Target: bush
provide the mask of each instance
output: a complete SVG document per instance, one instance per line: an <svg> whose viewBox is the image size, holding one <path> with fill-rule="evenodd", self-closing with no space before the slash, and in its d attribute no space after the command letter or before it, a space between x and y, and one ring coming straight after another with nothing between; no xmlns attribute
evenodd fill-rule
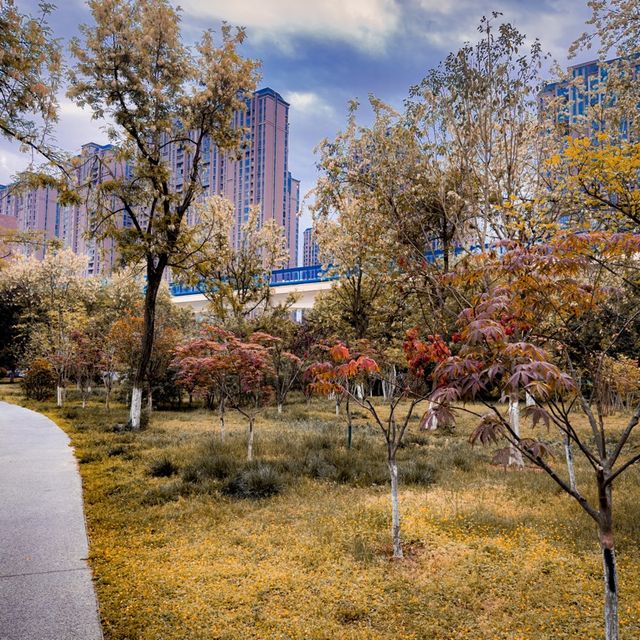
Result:
<svg viewBox="0 0 640 640"><path fill-rule="evenodd" d="M151 462L148 472L152 477L169 477L177 473L177 467L168 457L163 457Z"/></svg>
<svg viewBox="0 0 640 640"><path fill-rule="evenodd" d="M43 401L52 396L57 380L56 374L48 361L43 358L37 358L31 364L22 381L22 387L27 398L39 401Z"/></svg>
<svg viewBox="0 0 640 640"><path fill-rule="evenodd" d="M321 479L336 480L338 475L338 468L327 460L324 451L320 450L321 451L310 451L306 458L304 468L305 473L310 477L316 479Z"/></svg>
<svg viewBox="0 0 640 640"><path fill-rule="evenodd" d="M6 377L8 373L8 370L5 368L0 366L0 379L2 379Z"/></svg>
<svg viewBox="0 0 640 640"><path fill-rule="evenodd" d="M62 416L65 418L70 420L74 420L78 418L79 414L78 409L75 407L65 407L61 412Z"/></svg>
<svg viewBox="0 0 640 640"><path fill-rule="evenodd" d="M413 460L401 461L399 464L399 473L401 482L408 484L417 484L427 486L434 484L437 478L437 470L431 465L424 460Z"/></svg>
<svg viewBox="0 0 640 640"><path fill-rule="evenodd" d="M451 443L438 451L434 456L434 461L440 469L449 471L455 468L465 472L471 471L482 459L480 452L472 447L467 443Z"/></svg>
<svg viewBox="0 0 640 640"><path fill-rule="evenodd" d="M219 480L226 479L236 473L238 468L238 463L235 457L226 452L205 451L197 458L192 461L185 469L182 476L184 481L192 483L210 479Z"/></svg>
<svg viewBox="0 0 640 640"><path fill-rule="evenodd" d="M273 466L266 463L258 463L258 464L247 467L225 483L222 488L222 492L226 495L238 498L253 499L260 499L269 497L277 494L282 491L284 484L283 478L280 474Z"/></svg>
<svg viewBox="0 0 640 640"><path fill-rule="evenodd" d="M350 484L362 486L383 484L388 481L388 472L384 463L380 460L380 456L370 456L370 451L362 451L354 448L350 450L339 447L329 448L313 449L306 454L303 473L311 478L328 480L343 484Z"/></svg>

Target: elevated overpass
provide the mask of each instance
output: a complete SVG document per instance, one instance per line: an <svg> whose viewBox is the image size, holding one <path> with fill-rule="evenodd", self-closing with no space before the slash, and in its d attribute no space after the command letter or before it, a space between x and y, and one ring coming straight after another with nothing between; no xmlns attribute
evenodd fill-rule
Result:
<svg viewBox="0 0 640 640"><path fill-rule="evenodd" d="M332 280L337 278L333 275L328 275L322 269L322 264L309 266L290 268L273 271L270 283L273 305L284 303L290 294L295 294L296 302L291 306L292 311L301 313L312 308L316 297L321 292L330 289ZM202 313L206 308L208 303L202 291L195 287L189 287L176 284L170 286L173 303L179 306L192 308L195 313ZM438 248L423 254L426 262L433 264L442 258L444 252ZM475 252L479 251L479 246L465 248L458 246L452 252L453 256L457 257L464 253Z"/></svg>
<svg viewBox="0 0 640 640"><path fill-rule="evenodd" d="M311 266L290 268L273 271L270 283L272 304L276 305L285 302L290 295L294 294L296 299L290 310L303 312L312 308L316 297L320 292L328 290L331 286L331 281L336 277L326 275L320 264ZM200 288L174 284L170 286L173 304L183 307L189 307L196 313L205 312L208 302Z"/></svg>

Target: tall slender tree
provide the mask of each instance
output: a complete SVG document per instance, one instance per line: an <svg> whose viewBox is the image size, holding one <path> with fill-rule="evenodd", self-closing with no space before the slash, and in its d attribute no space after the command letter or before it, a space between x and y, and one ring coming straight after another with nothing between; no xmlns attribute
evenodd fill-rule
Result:
<svg viewBox="0 0 640 640"><path fill-rule="evenodd" d="M234 113L245 108L247 95L255 88L257 62L240 57L238 49L245 37L244 30L222 25L218 47L211 31L206 31L194 48L183 43L180 28L180 13L166 0L89 0L93 24L81 26L82 39L73 41L71 48L76 61L70 74L69 96L80 106L88 106L97 120L109 117L113 123L109 131L116 148L116 160L127 163L128 171L116 175L108 165L103 166L105 179L95 185L88 185L94 217L90 226L96 238L113 237L127 263L144 262L146 282L141 354L134 378L130 412L130 426L139 429L143 389L152 353L157 293L167 269L178 270L189 265L194 255L196 231L187 227L187 211L202 192L202 173L206 140L222 150L233 150L243 142L244 130L233 125ZM180 186L172 179L167 160L170 149L180 149L184 157L184 176Z"/></svg>

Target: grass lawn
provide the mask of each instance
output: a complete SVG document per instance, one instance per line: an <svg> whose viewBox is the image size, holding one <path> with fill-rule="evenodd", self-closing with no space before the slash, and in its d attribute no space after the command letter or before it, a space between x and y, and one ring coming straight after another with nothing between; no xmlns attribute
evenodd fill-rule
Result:
<svg viewBox="0 0 640 640"><path fill-rule="evenodd" d="M454 433L418 434L416 420L400 455L402 524L406 558L396 563L390 559L390 506L382 440L360 413L351 452L345 448L345 424L327 400L287 405L282 416L268 409L256 422L255 463L245 465L246 426L240 415L228 413L226 440L220 440L216 416L203 411L156 412L149 427L140 433L115 432L113 426L126 421L123 407L108 414L96 401L83 411L73 400L59 412L49 403L28 403L53 417L71 436L80 465L91 544L90 556L107 640L390 639L589 639L602 637L602 567L594 525L543 473L532 470L506 472L489 464L491 450L472 449L466 442L472 424L464 417ZM640 638L640 470L632 470L616 484L614 495L620 582L622 638ZM1 397L21 403L17 385L0 385ZM542 435L556 446L558 467L564 462L559 436L552 432ZM578 485L588 494L588 470L578 467ZM276 494L259 499L238 497L251 491Z"/></svg>

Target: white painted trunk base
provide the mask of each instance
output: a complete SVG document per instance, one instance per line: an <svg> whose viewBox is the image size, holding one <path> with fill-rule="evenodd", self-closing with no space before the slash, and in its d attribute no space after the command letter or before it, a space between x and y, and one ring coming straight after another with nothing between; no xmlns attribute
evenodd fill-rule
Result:
<svg viewBox="0 0 640 640"><path fill-rule="evenodd" d="M577 486L576 481L574 464L573 453L570 440L568 436L569 435L565 435L565 441L564 445L567 468L569 479L570 486L573 491L577 490Z"/></svg>
<svg viewBox="0 0 640 640"><path fill-rule="evenodd" d="M136 387L134 386L132 390L130 412L130 423L132 429L139 429L141 424L142 396L142 388Z"/></svg>
<svg viewBox="0 0 640 640"><path fill-rule="evenodd" d="M403 558L403 553L400 534L400 518L399 509L398 486L398 471L396 461L388 463L389 473L390 471L391 487L392 515L392 532L393 554L393 558Z"/></svg>
<svg viewBox="0 0 640 640"><path fill-rule="evenodd" d="M517 392L509 397L509 422L512 430L519 438L520 434L520 405ZM510 446L509 466L524 467L524 463L522 454L515 446Z"/></svg>
<svg viewBox="0 0 640 640"><path fill-rule="evenodd" d="M253 420L250 420L249 425L248 443L247 448L247 459L250 463L253 459L253 453L254 435Z"/></svg>
<svg viewBox="0 0 640 640"><path fill-rule="evenodd" d="M437 417L433 416L430 422L429 426L425 427L426 430L434 431L437 430L438 426L438 421ZM428 407L428 412L432 411L434 407L434 403L430 401Z"/></svg>

